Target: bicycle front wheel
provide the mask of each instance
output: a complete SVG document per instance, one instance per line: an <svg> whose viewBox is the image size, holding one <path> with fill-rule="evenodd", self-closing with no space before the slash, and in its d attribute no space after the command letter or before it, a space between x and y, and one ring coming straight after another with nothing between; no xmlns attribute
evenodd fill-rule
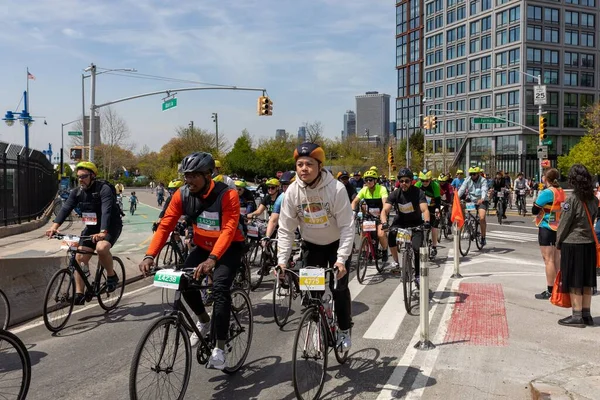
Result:
<svg viewBox="0 0 600 400"><path fill-rule="evenodd" d="M471 230L467 220L460 229L459 234L459 249L462 256L466 257L470 249L471 243Z"/></svg>
<svg viewBox="0 0 600 400"><path fill-rule="evenodd" d="M223 371L230 374L235 372L241 368L246 359L250 349L253 333L253 321L252 306L247 293L241 289L231 290L231 310L228 337L225 345L226 355L226 366Z"/></svg>
<svg viewBox="0 0 600 400"><path fill-rule="evenodd" d="M122 297L124 292L126 276L125 273L125 268L123 262L117 257L113 257L113 267L115 274L119 277L119 282L116 289L114 291L108 292L106 284L107 274L105 269L100 265L100 270L97 275L99 281L98 284L99 291L97 296L100 306L106 311L110 311L117 307Z"/></svg>
<svg viewBox="0 0 600 400"><path fill-rule="evenodd" d="M323 389L328 359L328 342L321 316L315 307L310 307L303 315L301 319L295 336L292 365L293 371L293 384L295 393L298 399L306 400L318 399Z"/></svg>
<svg viewBox="0 0 600 400"><path fill-rule="evenodd" d="M503 218L504 206L502 201L498 201L496 209L497 209L497 216L498 222L501 226L503 223Z"/></svg>
<svg viewBox="0 0 600 400"><path fill-rule="evenodd" d="M174 268L180 262L179 258L178 253L174 246L171 242L167 242L159 252L155 260L156 268Z"/></svg>
<svg viewBox="0 0 600 400"><path fill-rule="evenodd" d="M0 329L4 329L6 330L10 321L10 308L8 300L5 294L0 289Z"/></svg>
<svg viewBox="0 0 600 400"><path fill-rule="evenodd" d="M46 289L43 312L44 325L52 332L59 332L66 324L71 315L74 306L75 294L75 288L73 276L70 270L65 268L56 272L50 281Z"/></svg>
<svg viewBox="0 0 600 400"><path fill-rule="evenodd" d="M363 237L359 250L357 260L356 275L358 282L362 284L364 280L366 273L368 263L372 257L370 246L369 239L368 237Z"/></svg>
<svg viewBox="0 0 600 400"><path fill-rule="evenodd" d="M476 246L480 251L483 247L483 246L481 242L481 236L480 225L476 220L473 224L472 228L471 228L474 233L473 234L473 238L476 244Z"/></svg>
<svg viewBox="0 0 600 400"><path fill-rule="evenodd" d="M279 327L283 327L286 323L290 314L292 305L292 301L294 294L294 284L292 274L288 272L286 272L283 284L276 278L273 288L273 311L275 322Z"/></svg>
<svg viewBox="0 0 600 400"><path fill-rule="evenodd" d="M183 325L178 323L177 318L173 316L165 316L153 323L144 333L136 348L130 369L129 386L130 399L183 399L185 395L189 381L191 371L192 357L188 332Z"/></svg>
<svg viewBox="0 0 600 400"><path fill-rule="evenodd" d="M413 273L413 267L412 262L413 258L409 253L413 251L411 246L403 251L402 262L402 275L403 293L405 308L407 313L411 314L412 307Z"/></svg>
<svg viewBox="0 0 600 400"><path fill-rule="evenodd" d="M251 286L252 291L256 290L261 284L263 279L262 266L263 259L262 258L262 250L259 254L261 247L257 241L252 241L248 252L245 256L247 261L247 265L249 269L249 273Z"/></svg>
<svg viewBox="0 0 600 400"><path fill-rule="evenodd" d="M24 400L27 396L31 378L31 363L28 351L25 346L19 338L10 332L4 330L0 330L0 399L9 399Z"/></svg>

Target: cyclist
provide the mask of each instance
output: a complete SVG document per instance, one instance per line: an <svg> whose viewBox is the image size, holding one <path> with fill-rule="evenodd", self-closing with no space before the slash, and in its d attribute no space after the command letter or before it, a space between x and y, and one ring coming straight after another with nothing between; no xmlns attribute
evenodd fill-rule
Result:
<svg viewBox="0 0 600 400"><path fill-rule="evenodd" d="M480 176L481 169L478 167L470 167L468 171L469 173L469 177L465 179L458 192L458 195L462 200L463 196L467 196L475 203L479 218L481 231L481 244L483 247L486 243L486 212L489 206L489 202L487 198L488 189L487 185L487 181Z"/></svg>
<svg viewBox="0 0 600 400"><path fill-rule="evenodd" d="M337 288L333 290L333 279L330 280L330 286L335 304L335 311L341 331L336 345L341 346L343 351L348 351L351 347L350 329L352 325L351 310L351 298L348 286L348 273L350 266L350 259L354 237L354 220L346 192L341 182L335 180L331 174L323 168L325 161L325 153L319 145L312 143L302 143L295 150L294 157L298 179L290 185L286 193L281 209L279 220L278 265L284 272L292 250L292 244L295 238L295 231L299 227L304 242L305 254L304 265L323 267L337 267Z"/></svg>
<svg viewBox="0 0 600 400"><path fill-rule="evenodd" d="M516 178L513 183L514 190L516 194L516 204L519 204L519 200L522 201L522 207L524 217L526 214L526 198L527 192L531 189L524 176L523 172L519 172ZM521 194L521 190L525 190L524 194ZM521 212L520 208L518 211Z"/></svg>
<svg viewBox="0 0 600 400"><path fill-rule="evenodd" d="M498 201L503 201L504 205L502 218L506 220L506 209L507 201L506 197L508 193L506 190L511 188L507 186L507 182L503 175L502 171L498 171L494 180L492 183L492 187L494 191L494 206L497 210ZM505 189L504 194L502 189Z"/></svg>
<svg viewBox="0 0 600 400"><path fill-rule="evenodd" d="M279 187L280 189L280 182L277 178L272 178L266 181L267 191L268 192L266 196L264 196L257 210L247 214L246 218L253 218L262 215L266 209L269 217L273 211L273 207L277 198L280 194Z"/></svg>
<svg viewBox="0 0 600 400"><path fill-rule="evenodd" d="M129 203L130 201L130 211L133 207L134 211L137 207L138 199L135 191L133 191L130 196Z"/></svg>
<svg viewBox="0 0 600 400"><path fill-rule="evenodd" d="M419 173L419 181L415 183L415 187L419 188L424 191L425 196L431 219L432 231L431 236L432 242L431 257L435 257L437 254L437 249L438 229L440 216L441 200L441 194L440 187L437 181L432 181L432 171L425 170Z"/></svg>
<svg viewBox="0 0 600 400"><path fill-rule="evenodd" d="M76 164L76 173L80 186L73 189L53 222L52 226L46 231L46 235L50 237L59 232L58 229L75 207L79 206L85 227L80 235L92 237L81 241L79 249L90 253L95 250L102 266L107 270L107 291L114 291L117 287L119 279L113 269L113 258L110 250L114 245L122 232L122 222L116 198L116 190L106 181L96 179L97 168L94 163L84 161ZM85 285L82 277L76 271L75 276L75 305L85 305L85 298L84 293ZM77 254L76 259L79 265L87 266L92 254Z"/></svg>
<svg viewBox="0 0 600 400"><path fill-rule="evenodd" d="M382 226L384 230L389 230L388 218L393 206L396 211L396 215L391 226L397 228L410 228L417 227L423 224L425 230L430 229L430 216L424 191L417 188L412 185L413 172L407 168L401 168L398 173L399 190L392 191L385 204L381 216ZM422 246L424 236L422 232L417 231L412 234L412 245L414 253L415 279L415 284L419 289L420 281L420 247ZM396 238L392 231L389 231L388 241L394 262L395 272L399 272L398 265L398 254Z"/></svg>
<svg viewBox="0 0 600 400"><path fill-rule="evenodd" d="M165 191L164 184L161 182L160 181L156 188L157 202L159 206L162 206L164 199Z"/></svg>
<svg viewBox="0 0 600 400"><path fill-rule="evenodd" d="M217 346L213 351L207 366L221 370L226 366L225 353L224 349L228 331L231 307L230 289L237 271L240 268L244 242L244 235L239 225L240 205L237 193L222 182L214 182L211 178L216 165L213 156L207 153L197 152L189 155L182 160L181 169L187 184L174 193L172 200L163 217L144 258L138 267L146 275L154 262L154 258L167 240L182 214L194 220L194 240L196 247L185 260L184 268L196 267L193 278L200 280L202 276L212 273L214 298L213 315L215 322ZM201 334L206 335L210 328L210 317L206 311L199 291L183 292L184 299L199 319L197 326ZM200 339L194 334L189 339L194 347Z"/></svg>
<svg viewBox="0 0 600 400"><path fill-rule="evenodd" d="M256 204L252 192L247 189L248 186L246 182L242 180L236 180L234 183L239 197L240 205L240 213L242 218L248 214L253 212L256 208Z"/></svg>
<svg viewBox="0 0 600 400"><path fill-rule="evenodd" d="M454 188L449 182L450 175L447 175L443 173L439 175L437 181L440 188L440 194L442 202L444 202L451 205L453 200Z"/></svg>
<svg viewBox="0 0 600 400"><path fill-rule="evenodd" d="M355 188L355 189L360 190L364 185L364 180L362 179L360 171L356 171L353 175L352 181L351 179L350 182Z"/></svg>
<svg viewBox="0 0 600 400"><path fill-rule="evenodd" d="M337 179L344 184L344 186L347 192L349 199L351 203L357 195L356 189L353 185L349 183L350 177L348 172L344 170L340 172L339 172L337 176Z"/></svg>
<svg viewBox="0 0 600 400"><path fill-rule="evenodd" d="M463 170L460 170L460 169L456 171L456 175L451 184L455 191L459 190L460 186L461 186L465 179Z"/></svg>
<svg viewBox="0 0 600 400"><path fill-rule="evenodd" d="M271 239L274 235L278 226L280 212L285 193L291 183L295 181L295 171L287 171L280 177L280 182L282 186L283 192L279 195L274 204L272 213L270 215L266 231L266 237Z"/></svg>
<svg viewBox="0 0 600 400"><path fill-rule="evenodd" d="M385 187L376 182L377 175L373 170L369 170L364 174L365 186L360 191L352 203L352 209L356 211L359 201L364 200L365 202L367 211L372 215L376 217L380 217L381 212L388 197L388 192ZM377 228L377 235L381 244L383 252L382 262L387 262L388 258L388 246L386 234L379 223Z"/></svg>
<svg viewBox="0 0 600 400"><path fill-rule="evenodd" d="M223 182L229 186L230 188L234 189L236 188L234 180L232 180L229 176L220 173L222 166L219 160L215 160L215 168L213 174L213 180L216 182Z"/></svg>

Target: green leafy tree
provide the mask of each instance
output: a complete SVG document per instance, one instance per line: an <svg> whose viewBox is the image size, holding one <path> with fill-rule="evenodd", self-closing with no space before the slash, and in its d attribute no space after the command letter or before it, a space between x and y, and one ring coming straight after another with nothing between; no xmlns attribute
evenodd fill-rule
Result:
<svg viewBox="0 0 600 400"><path fill-rule="evenodd" d="M224 158L226 170L231 173L235 173L240 176L249 179L258 173L258 166L256 154L252 147L252 138L247 130L244 129L241 136L236 140L231 151Z"/></svg>
<svg viewBox="0 0 600 400"><path fill-rule="evenodd" d="M262 140L256 150L256 158L258 161L256 172L260 175L273 177L277 171L283 171L290 170L294 168L293 152L295 147L295 142L290 140L278 139L268 139L266 140Z"/></svg>
<svg viewBox="0 0 600 400"><path fill-rule="evenodd" d="M600 137L597 135L592 135L588 134L582 138L580 142L573 147L567 155L559 156L558 161L558 166L561 172L566 175L572 165L577 163L582 164L588 169L591 174L600 174Z"/></svg>

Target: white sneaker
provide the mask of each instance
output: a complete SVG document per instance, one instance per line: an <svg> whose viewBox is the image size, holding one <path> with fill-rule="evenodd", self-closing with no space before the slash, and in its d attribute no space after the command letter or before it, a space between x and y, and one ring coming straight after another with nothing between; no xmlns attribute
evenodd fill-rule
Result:
<svg viewBox="0 0 600 400"><path fill-rule="evenodd" d="M399 273L400 271L399 263L398 263L394 261L390 264L390 272L395 273Z"/></svg>
<svg viewBox="0 0 600 400"><path fill-rule="evenodd" d="M350 332L351 331L348 330L344 331L340 331L338 335L337 344L336 342L337 347L341 347L342 351L345 352L350 350L352 344L351 343L351 337Z"/></svg>
<svg viewBox="0 0 600 400"><path fill-rule="evenodd" d="M211 368L219 370L223 370L226 366L225 353L224 351L218 348L214 348L210 357L207 364L207 368Z"/></svg>
<svg viewBox="0 0 600 400"><path fill-rule="evenodd" d="M201 323L199 320L196 325L203 337L207 337L205 336L209 333L210 327L210 321L206 323ZM199 342L199 338L197 334L195 332L191 335L190 339L190 343L192 347L196 346Z"/></svg>

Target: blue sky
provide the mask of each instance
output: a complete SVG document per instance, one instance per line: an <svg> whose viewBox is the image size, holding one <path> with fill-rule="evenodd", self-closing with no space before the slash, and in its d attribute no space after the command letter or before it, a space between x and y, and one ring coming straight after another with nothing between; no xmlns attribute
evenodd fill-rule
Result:
<svg viewBox="0 0 600 400"><path fill-rule="evenodd" d="M41 149L52 143L55 150L59 149L61 124L81 117L81 73L92 61L100 68L136 68L139 73L211 83L266 88L274 104L273 117L257 117L256 109L257 92L211 91L182 92L178 94L178 108L161 112L162 95L117 104L113 108L126 120L138 151L145 144L156 151L173 136L177 126L187 126L192 119L196 127L214 130L211 113L219 113L219 129L232 146L242 129L247 128L255 138L272 137L279 128L295 133L304 121L322 121L327 137L339 137L345 110L355 108L354 96L373 89L395 96L395 2L379 0L315 0L299 1L277 0L182 0L178 1L106 0L95 2L75 0L29 0L12 7L0 7L0 20L4 21L0 35L0 71L3 81L0 87L0 113L15 109L26 86L26 66L37 79L30 82L30 106L32 115L46 116L47 126L40 118L30 131L30 147ZM104 73L98 77L96 101L100 103L146 92L194 85L141 79ZM2 123L0 127L0 141L24 144L24 130L19 124L9 128ZM89 107L89 80L86 80L86 101ZM65 133L65 148L69 140Z"/></svg>

